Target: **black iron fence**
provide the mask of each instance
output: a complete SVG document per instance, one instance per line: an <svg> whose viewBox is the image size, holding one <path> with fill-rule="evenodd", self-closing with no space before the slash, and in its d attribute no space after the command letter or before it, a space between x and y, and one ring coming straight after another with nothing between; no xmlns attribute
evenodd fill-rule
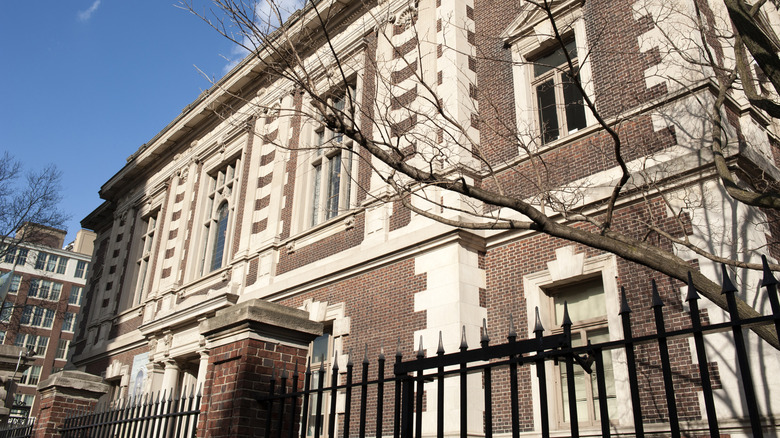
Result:
<svg viewBox="0 0 780 438"><path fill-rule="evenodd" d="M146 395L112 402L93 410L72 413L65 421L61 431L63 438L89 437L93 438L110 437L115 438L122 437L145 438L151 437L186 438L194 438L197 430L197 423L200 411L201 394L190 389L189 396L185 393L175 397L171 394Z"/></svg>
<svg viewBox="0 0 780 438"><path fill-rule="evenodd" d="M35 423L35 418L18 418L10 417L8 424L0 426L0 438L28 438L32 436Z"/></svg>
<svg viewBox="0 0 780 438"><path fill-rule="evenodd" d="M292 438L352 436L381 438L392 433L393 438L421 437L423 433L423 411L435 411L436 435L443 438L445 431L445 409L456 400L445 399L445 378L459 378L459 426L448 430L459 430L460 437L467 438L469 429L469 398L484 397L484 410L481 423L470 427L491 438L498 423L515 438L524 430L521 424L521 411L529 401L518 399L524 388L519 387L518 371L523 367L535 364L540 432L544 438L551 435L550 396L547 383L550 378L560 379L563 416L568 418L568 433L573 437L580 436L578 396L574 376L588 373L595 382L592 400L597 417L600 430L595 433L607 438L614 433L611 429L610 395L607 388L611 350L622 350L625 354L634 431L620 431L639 437L645 436L643 397L648 395L640 391L636 352L649 344L657 349L663 387L655 390L664 394L665 404L662 429L655 423L652 432L679 438L684 432L719 437L721 432L716 410L704 336L709 333L731 331L739 370L740 385L749 423L743 427L755 437L762 437L764 432L750 369L744 327L772 324L780 338L780 306L778 302L777 283L764 261L765 269L763 283L771 304L772 315L742 320L737 313L736 290L723 266L723 293L727 299L730 322L711 324L703 323L698 304L699 296L690 279L687 297L690 321L686 328L667 331L662 310L663 303L653 281L652 308L656 330L652 335L634 336L625 291L622 291L620 313L624 339L573 346L571 324L565 304L560 334L545 335L537 313L534 338L519 340L510 320L506 343L491 346L484 322L479 348L468 349L464 337L458 352L446 354L440 340L436 356L426 357L421 340L416 358L405 361L400 350L396 353L392 376L385 376L385 356L379 355L374 369L366 356L360 366L360 379L355 381L355 366L350 358L342 385L337 360L329 372L323 367L313 370L308 366L301 377L295 372L291 377L285 372L270 381L270 395L259 400L266 411L264 437ZM706 424L695 432L682 430L673 378L673 360L670 356L670 341L692 338L698 365L697 371L706 412ZM481 389L468 393L469 375L481 375ZM556 362L560 368L559 376L548 376L545 363ZM508 407L502 407L502 413L494 417L495 395ZM494 387L493 377L501 372L502 382ZM426 385L436 382L435 389L426 393ZM330 373L330 384L326 386L326 375ZM508 416L512 425L505 425ZM344 402L338 407L339 396Z"/></svg>

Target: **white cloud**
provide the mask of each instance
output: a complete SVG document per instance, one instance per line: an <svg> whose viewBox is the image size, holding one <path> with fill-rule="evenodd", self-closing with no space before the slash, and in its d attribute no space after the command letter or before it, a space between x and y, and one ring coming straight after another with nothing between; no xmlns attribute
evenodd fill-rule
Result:
<svg viewBox="0 0 780 438"><path fill-rule="evenodd" d="M83 11L79 11L77 14L78 19L83 22L88 21L98 8L102 0L95 0L89 8Z"/></svg>

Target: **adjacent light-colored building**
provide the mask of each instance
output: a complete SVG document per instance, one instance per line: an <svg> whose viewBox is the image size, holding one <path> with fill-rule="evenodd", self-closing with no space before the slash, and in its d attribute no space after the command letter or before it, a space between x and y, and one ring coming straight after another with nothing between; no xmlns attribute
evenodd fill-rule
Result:
<svg viewBox="0 0 780 438"><path fill-rule="evenodd" d="M95 234L88 230L79 230L73 243L64 246L67 231L33 225L37 231L43 230L46 238L35 238L36 244L15 239L5 242L0 260L0 271L4 273L12 271L8 293L0 311L0 343L24 348L27 354L22 358L28 366L14 376L17 383L14 405L11 410L11 416L36 416L39 404L36 398L38 383L64 368L68 360L78 317L82 309L87 275L90 265ZM25 233L22 228L16 238Z"/></svg>
<svg viewBox="0 0 780 438"><path fill-rule="evenodd" d="M493 339L504 338L512 314L521 338L533 334L535 307L548 331L559 327L563 301L573 303L574 330L581 342L622 339L618 291L625 286L634 310L635 336L654 332L649 293L650 278L657 278L671 330L687 325L684 286L617 256L529 230L484 231L454 228L412 212L388 191L385 169L348 137L327 130L313 116L312 98L250 56L135 152L99 192L105 202L81 222L97 234L85 309L73 360L80 369L103 377L113 385L113 398L196 387L206 382L211 346L201 330L218 310L257 299L302 309L326 328L310 349L312 365L346 363L348 350L378 352L400 338L403 351L412 352L421 336L431 356L440 332L446 352L458 350L463 326L469 343L476 346L484 318ZM756 261L760 254L744 248L762 248L775 258L775 233L764 212L735 203L719 185L708 154L708 103L714 98L710 71L677 55L667 38L677 38L687 21L680 10L643 0L563 1L553 12L563 33L563 47L551 40L548 18L525 2L496 2L485 0L389 0L377 3L321 1L318 13L333 17L331 38L345 75L337 73L324 41L307 53L315 86L336 109L347 98L357 105L355 121L367 133L385 137L417 165L435 143L447 158L477 170L463 176L489 186L497 181L516 197L533 197L541 186L553 184L574 208L599 209L620 175L604 131L581 98L566 91L566 49L588 96L621 132L627 166L636 172L615 213L617 227L670 248L715 280L720 269L711 261L654 233L650 224L723 256ZM779 174L767 139L776 139L775 124L736 94L729 110L729 135L742 140L733 152L734 164ZM738 427L745 415L729 336L708 337L722 424ZM681 419L694 428L705 423L691 345L673 341L675 379ZM652 347L638 350L647 424L665 422L657 358ZM624 355L613 353L607 394L616 432L632 425ZM453 219L466 217L474 203L433 186L410 199L416 207ZM538 382L523 373L522 430L539 433ZM548 371L554 429L568 428L560 372L552 362ZM758 377L759 403L767 421L776 425L780 393L768 374ZM740 271L741 297L760 311L768 306L755 274ZM751 357L767 371L779 366L777 350L751 343ZM422 81L442 99L438 103L453 119L423 118L428 103ZM594 392L582 390L583 427L597 427ZM471 432L481 434L483 406L476 400L468 407ZM726 321L726 313L712 303L702 303L710 323ZM453 142L467 137L483 148L478 153ZM423 415L425 431L436 421L433 409ZM715 1L706 3L715 17L724 18ZM451 138L445 130L457 121L462 129ZM465 410L453 399L450 416ZM507 409L498 399L494 415ZM481 382L472 379L470 389L479 391Z"/></svg>

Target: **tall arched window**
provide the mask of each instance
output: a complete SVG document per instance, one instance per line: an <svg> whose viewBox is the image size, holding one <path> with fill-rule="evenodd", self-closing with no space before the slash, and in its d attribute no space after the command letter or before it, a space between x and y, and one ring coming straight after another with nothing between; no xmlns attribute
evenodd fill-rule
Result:
<svg viewBox="0 0 780 438"><path fill-rule="evenodd" d="M228 221L229 211L227 202L223 202L218 209L217 214L217 225L215 230L214 243L212 251L211 266L210 270L212 271L222 267L223 256L225 247L226 235Z"/></svg>
<svg viewBox="0 0 780 438"><path fill-rule="evenodd" d="M236 157L223 166L209 173L204 183L206 190L206 196L203 204L204 212L203 230L201 236L201 249L199 253L198 275L204 275L220 269L230 261L231 249L231 225L230 211L234 208L237 201L241 159Z"/></svg>

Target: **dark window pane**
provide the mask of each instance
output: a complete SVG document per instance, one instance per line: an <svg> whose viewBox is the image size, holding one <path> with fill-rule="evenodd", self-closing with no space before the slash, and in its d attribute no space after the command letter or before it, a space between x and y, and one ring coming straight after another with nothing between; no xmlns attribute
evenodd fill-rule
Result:
<svg viewBox="0 0 780 438"><path fill-rule="evenodd" d="M562 48L559 48L553 52L534 61L534 76L537 77L551 70L556 67L566 64L567 61ZM575 41L572 40L564 46L568 52L571 59L575 60L577 56L576 46Z"/></svg>
<svg viewBox="0 0 780 438"><path fill-rule="evenodd" d="M563 81L564 102L566 106L566 119L568 134L583 128L586 126L584 100L573 79L569 74L563 74Z"/></svg>
<svg viewBox="0 0 780 438"><path fill-rule="evenodd" d="M545 143L555 140L559 137L558 120L555 98L555 89L554 80L551 79L539 85L536 89L540 128L542 135L542 142Z"/></svg>
<svg viewBox="0 0 780 438"><path fill-rule="evenodd" d="M213 251L212 264L211 269L212 271L221 267L222 263L226 237L226 232L228 220L228 206L226 202L220 206L218 213L218 219Z"/></svg>
<svg viewBox="0 0 780 438"><path fill-rule="evenodd" d="M329 168L327 200L327 206L326 215L328 219L335 217L338 213L339 208L340 176L340 168L341 162L340 155L335 155L329 159Z"/></svg>

